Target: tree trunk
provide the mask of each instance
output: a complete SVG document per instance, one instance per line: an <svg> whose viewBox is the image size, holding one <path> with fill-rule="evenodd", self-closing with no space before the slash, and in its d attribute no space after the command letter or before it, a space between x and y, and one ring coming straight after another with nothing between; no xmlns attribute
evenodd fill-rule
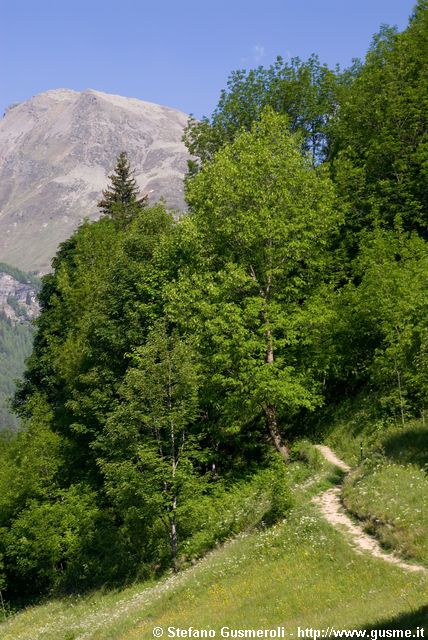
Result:
<svg viewBox="0 0 428 640"><path fill-rule="evenodd" d="M177 536L176 517L177 499L175 495L174 497L172 507L172 512L170 520L170 540L173 562L173 568L174 572L178 572L177 557L177 547L178 549Z"/></svg>
<svg viewBox="0 0 428 640"><path fill-rule="evenodd" d="M281 454L285 462L289 463L289 448L284 442L278 428L277 413L276 407L272 405L268 405L265 409L266 420L269 433L276 450ZM265 320L267 325L265 333L267 344L265 357L265 361L268 365L272 365L274 362L274 355L272 341L272 334L265 314Z"/></svg>
<svg viewBox="0 0 428 640"><path fill-rule="evenodd" d="M276 449L282 456L285 462L288 463L290 456L289 448L283 440L279 430L277 422L277 414L275 406L269 406L265 408L265 412L267 423L269 433L272 441Z"/></svg>

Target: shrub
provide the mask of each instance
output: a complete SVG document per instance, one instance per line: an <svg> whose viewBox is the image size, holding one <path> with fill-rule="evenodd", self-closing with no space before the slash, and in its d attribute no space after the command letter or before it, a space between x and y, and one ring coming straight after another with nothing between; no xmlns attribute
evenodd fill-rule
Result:
<svg viewBox="0 0 428 640"><path fill-rule="evenodd" d="M232 536L260 525L271 525L285 516L292 503L287 477L287 470L281 458L275 456L267 469L262 470L249 478L236 482L229 486L220 482L211 488L209 492L190 505L187 514L182 514L182 533L185 537L181 547L182 560L203 556L204 552Z"/></svg>

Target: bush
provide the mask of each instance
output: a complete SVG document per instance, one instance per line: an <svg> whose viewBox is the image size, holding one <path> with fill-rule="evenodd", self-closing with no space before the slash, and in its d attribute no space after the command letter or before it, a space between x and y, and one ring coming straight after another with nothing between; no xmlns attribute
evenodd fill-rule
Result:
<svg viewBox="0 0 428 640"><path fill-rule="evenodd" d="M31 501L13 522L11 527L5 534L4 541L6 570L10 577L9 583L18 594L42 592L69 585L71 577L78 573L83 579L85 574L95 569L81 563L82 551L95 533L95 525L98 513L93 496L80 486L73 486L66 491L61 491L55 502L43 502Z"/></svg>
<svg viewBox="0 0 428 640"><path fill-rule="evenodd" d="M319 470L323 467L324 459L320 452L307 440L298 440L292 444L290 455L292 461L302 461L314 470Z"/></svg>
<svg viewBox="0 0 428 640"><path fill-rule="evenodd" d="M205 495L190 504L187 513L182 516L182 535L185 539L181 545L182 560L185 560L201 556L208 550L232 536L260 525L271 525L283 518L292 505L292 499L287 480L287 469L281 458L275 456L269 467L260 471L248 479L242 480L229 486L219 482Z"/></svg>

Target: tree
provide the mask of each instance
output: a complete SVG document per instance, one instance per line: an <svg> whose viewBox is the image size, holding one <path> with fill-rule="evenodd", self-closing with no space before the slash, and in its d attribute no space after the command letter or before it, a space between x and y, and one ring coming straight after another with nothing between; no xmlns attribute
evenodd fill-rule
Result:
<svg viewBox="0 0 428 640"><path fill-rule="evenodd" d="M329 154L339 195L348 203L347 229L348 243L355 246L359 239L355 237L362 229L379 225L390 229L398 224L408 231L415 230L427 238L428 173L427 168L428 147L427 132L428 90L428 5L426 0L420 0L408 27L402 34L385 25L374 38L364 63L357 68L351 80L341 93L338 108L330 129L331 136Z"/></svg>
<svg viewBox="0 0 428 640"><path fill-rule="evenodd" d="M185 131L184 140L190 153L202 165L213 158L215 153L225 144L231 143L242 130L249 131L255 121L259 120L264 109L269 106L275 111L288 116L291 130L300 133L303 148L310 152L313 163L317 163L323 159L327 143L328 124L336 109L338 76L325 65L321 64L317 56L313 55L305 62L295 57L288 63L279 56L274 64L267 68L260 66L249 71L239 70L232 72L227 83L227 89L222 91L218 104L211 118L205 117L201 120L190 119ZM190 162L190 173L197 170L198 165L194 160Z"/></svg>
<svg viewBox="0 0 428 640"><path fill-rule="evenodd" d="M341 293L342 307L339 312L348 327L347 335L341 349L349 354L349 345L356 340L360 342L359 358L364 350L363 345L371 344L371 352L365 366L367 379L380 391L381 403L385 408L398 411L403 427L407 414L416 411L424 413L428 396L428 384L426 355L428 347L427 305L428 273L427 243L415 233L410 235L400 231L377 231L368 235L353 268L359 284L349 283ZM334 342L340 343L342 339L336 334ZM344 312L347 301L348 313Z"/></svg>
<svg viewBox="0 0 428 640"><path fill-rule="evenodd" d="M13 521L4 536L6 568L10 568L13 578L9 587L10 594L21 596L25 593L36 594L57 587L78 587L79 583L89 582L97 566L98 558L85 556L84 549L89 539L92 543L97 534L97 527L107 524L102 519L94 497L84 485L57 491L55 499L42 501L30 500Z"/></svg>
<svg viewBox="0 0 428 640"><path fill-rule="evenodd" d="M98 202L98 206L104 214L109 216L121 226L126 225L134 217L137 210L147 206L147 195L140 197L139 191L134 174L135 173L131 168L126 152L122 151L118 157L114 171L109 177L111 184L107 189L103 191L103 198Z"/></svg>
<svg viewBox="0 0 428 640"><path fill-rule="evenodd" d="M198 457L195 424L198 413L199 371L194 352L189 343L180 338L177 332L168 335L164 321L160 321L150 333L144 346L135 350L132 356L132 364L127 373L120 392L121 398L119 406L109 419L100 446L102 453L100 464L105 474L107 491L119 507L126 503L123 513L125 518L137 510L141 520L147 520L146 537L154 519L159 519L167 532L174 568L177 569L179 514L185 507L185 501L193 499L198 482L193 466ZM131 503L126 500L131 493Z"/></svg>
<svg viewBox="0 0 428 640"><path fill-rule="evenodd" d="M249 132L243 132L229 145L224 146L188 183L186 195L205 256L205 272L183 274L181 280L170 292L170 307L176 321L196 333L208 360L207 368L213 387L211 395L224 404L228 422L235 426L257 422L263 415L272 443L288 459L288 450L283 440L280 423L302 407L313 408L320 402L316 380L304 352L318 324L322 319L322 305L311 305L311 297L322 282L327 265L325 250L332 232L340 222L340 212L335 208L333 186L323 170L314 170L310 159L301 156L299 140L290 134L288 119L267 109Z"/></svg>

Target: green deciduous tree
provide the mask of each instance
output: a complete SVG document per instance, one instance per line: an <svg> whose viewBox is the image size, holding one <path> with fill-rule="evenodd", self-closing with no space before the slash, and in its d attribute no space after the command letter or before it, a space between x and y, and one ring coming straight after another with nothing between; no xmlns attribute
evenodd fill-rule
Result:
<svg viewBox="0 0 428 640"><path fill-rule="evenodd" d="M336 292L334 320L323 342L332 384L338 383L341 391L360 389L363 384L376 391L382 406L388 412L399 416L399 420L403 425L408 415L424 412L428 398L427 355L428 348L427 311L428 272L427 243L415 233L409 234L399 230L393 231L378 230L364 235L360 253L353 265L354 280Z"/></svg>
<svg viewBox="0 0 428 640"><path fill-rule="evenodd" d="M242 132L233 143L222 148L187 185L187 197L193 221L204 247L206 273L184 275L176 291L171 291L171 309L177 304L177 322L188 323L189 330L199 332L211 357L210 364L213 383L226 399L225 406L229 408L228 421L237 424L257 420L263 415L272 441L285 458L289 456L281 432L280 421L285 420L302 407L313 408L320 400L310 363L302 354L305 342L310 341L311 325L314 333L322 317L321 308L311 307L311 295L321 284L326 266L326 246L341 217L335 206L333 186L324 171L313 169L310 160L302 157L298 140L290 135L288 119L268 109L249 132ZM180 315L190 308L194 309L194 317Z"/></svg>
<svg viewBox="0 0 428 640"><path fill-rule="evenodd" d="M330 154L339 194L349 203L348 234L378 223L391 228L397 223L402 224L406 230L417 230L427 236L428 169L428 156L427 120L428 104L428 6L426 0L420 0L407 29L401 33L384 26L374 39L363 64L356 68L352 78L341 93L337 113L331 127Z"/></svg>
<svg viewBox="0 0 428 640"><path fill-rule="evenodd" d="M288 116L291 130L300 133L304 149L308 150L314 164L323 158L327 142L328 124L336 108L337 76L325 65L321 64L317 56L313 55L305 62L296 57L288 62L279 57L274 64L267 68L261 67L247 71L242 70L234 71L229 77L226 90L222 91L218 104L211 118L206 117L199 121L191 118L186 129L184 139L191 154L202 164L212 159L214 155L223 145L231 142L241 130L250 130L254 122L260 119L263 109L269 106L277 112ZM190 164L191 171L197 168L194 161Z"/></svg>
<svg viewBox="0 0 428 640"><path fill-rule="evenodd" d="M382 391L384 402L399 413L403 426L408 412L424 411L428 397L428 384L426 355L427 351L428 273L428 255L426 242L415 234L409 236L402 232L378 232L368 239L355 268L362 276L361 283L357 289L358 309L372 320L380 334L380 341L375 351L371 369L373 380Z"/></svg>
<svg viewBox="0 0 428 640"><path fill-rule="evenodd" d="M93 224L84 223L69 241L63 244L53 264L55 271L44 278L41 294L42 313L38 319L34 350L29 362L24 382L21 386L15 404L22 415L31 407L31 399L36 392L43 392L53 413L53 427L71 442L69 471L73 480L93 474L91 482L99 482L98 471L90 445L102 431L129 363L127 355L133 348L144 343L150 324L161 314L162 304L160 297L164 265L157 254L162 238L168 234L172 225L172 218L161 205L140 210L125 229L118 229L110 218L105 217Z"/></svg>
<svg viewBox="0 0 428 640"><path fill-rule="evenodd" d="M73 577L76 585L80 581L85 582L83 575L78 575L79 571L87 574L95 568L94 558L85 560L90 562L91 566L86 565L86 572L81 561L88 539L96 537L97 516L101 519L93 496L86 492L84 486L77 486L58 491L54 500L30 501L14 520L5 536L5 555L6 563L14 567L16 584L11 585L11 590L17 593L36 593L52 587L67 586L67 581L72 582L69 578Z"/></svg>
<svg viewBox="0 0 428 640"><path fill-rule="evenodd" d="M287 461L289 437L304 426L304 419L326 400L368 389L404 423L408 415L424 410L428 399L428 358L426 216L426 71L427 1L420 0L408 29L402 35L384 27L374 42L364 64L356 63L344 73L332 72L314 57L233 74L211 119L190 122L184 137L196 161L187 177L186 194L190 213L178 222L160 205L146 207L125 153L121 154L99 207L104 215L95 223L86 222L60 247L51 272L43 280L33 353L14 403L23 419L23 429L15 438L2 438L0 452L0 590L43 590L86 587L131 577L151 575L204 550L247 525L277 520L289 506L288 492L283 490L286 471L272 445ZM0 341L9 363L15 338L0 324ZM270 468L246 488L249 474L266 465ZM255 499L261 501L256 514L243 513Z"/></svg>
<svg viewBox="0 0 428 640"><path fill-rule="evenodd" d="M162 320L150 333L145 345L135 350L132 356L132 364L127 373L121 391L121 398L118 408L109 419L100 446L103 452L100 463L107 480L107 491L119 506L126 504L127 514L137 511L153 530L153 519L161 521L167 533L174 567L177 568L178 539L180 522L180 512L185 511L187 501L193 499L198 482L193 465L198 459L198 434L195 424L199 410L198 399L199 371L193 348L174 332L169 336Z"/></svg>

